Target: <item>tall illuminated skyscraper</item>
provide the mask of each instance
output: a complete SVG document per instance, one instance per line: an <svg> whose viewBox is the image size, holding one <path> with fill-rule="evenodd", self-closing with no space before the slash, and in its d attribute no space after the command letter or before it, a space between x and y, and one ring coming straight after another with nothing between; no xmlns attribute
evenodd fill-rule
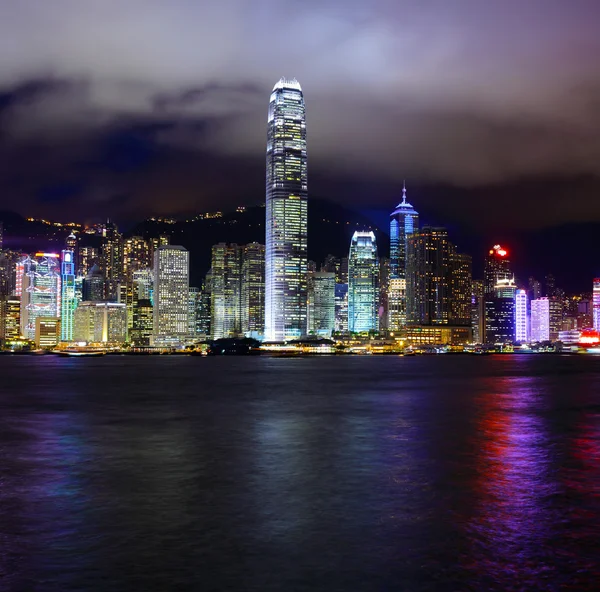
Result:
<svg viewBox="0 0 600 592"><path fill-rule="evenodd" d="M295 80L282 79L274 86L270 99L268 118L266 169L266 231L265 266L265 338L269 341L280 341L299 337L307 331L307 167L305 106L301 85Z"/></svg>
<svg viewBox="0 0 600 592"><path fill-rule="evenodd" d="M378 331L379 275L376 238L372 231L367 232L357 231L352 238L349 254L348 289L348 331L353 332Z"/></svg>
<svg viewBox="0 0 600 592"><path fill-rule="evenodd" d="M419 220L418 213L411 204L406 201L406 186L404 183L402 200L390 216L390 279L395 279L397 278L406 279L406 265L407 241L410 236L419 229Z"/></svg>
<svg viewBox="0 0 600 592"><path fill-rule="evenodd" d="M27 257L24 262L24 272L22 282L21 315L22 334L28 339L35 340L36 318L41 317L51 317L56 318L60 316L60 284L59 255L54 253L36 253L35 257Z"/></svg>
<svg viewBox="0 0 600 592"><path fill-rule="evenodd" d="M189 284L189 252L182 246L169 245L160 247L155 253L154 270L154 345L176 346L181 345L188 340L188 306Z"/></svg>
<svg viewBox="0 0 600 592"><path fill-rule="evenodd" d="M527 313L527 304L528 300L527 295L527 291L522 289L517 289L515 295L515 341L522 343L527 342L529 337Z"/></svg>
<svg viewBox="0 0 600 592"><path fill-rule="evenodd" d="M75 285L75 252L71 249L66 249L62 251L61 271L61 310L60 315L61 321L60 328L61 336L60 334L61 341L72 341L73 337L73 317L77 304Z"/></svg>

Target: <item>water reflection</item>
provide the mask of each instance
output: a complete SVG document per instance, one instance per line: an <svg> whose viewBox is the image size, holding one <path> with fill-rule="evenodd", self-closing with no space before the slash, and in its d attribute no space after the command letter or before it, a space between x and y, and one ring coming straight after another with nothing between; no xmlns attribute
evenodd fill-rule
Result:
<svg viewBox="0 0 600 592"><path fill-rule="evenodd" d="M475 502L473 512L467 525L470 548L468 554L469 569L475 572L482 585L502 586L508 589L554 589L553 581L555 566L543 556L543 551L554 534L554 523L557 517L553 511L551 501L558 487L551 470L552 448L547 427L542 416L543 394L534 378L516 376L490 380L491 389L480 397L481 415L479 421L477 438L472 445L479 448L476 464L477 477L474 487Z"/></svg>

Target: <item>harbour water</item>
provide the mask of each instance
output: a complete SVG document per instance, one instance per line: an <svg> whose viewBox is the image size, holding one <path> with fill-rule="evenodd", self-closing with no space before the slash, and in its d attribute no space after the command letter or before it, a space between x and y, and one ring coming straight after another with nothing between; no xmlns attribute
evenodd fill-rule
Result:
<svg viewBox="0 0 600 592"><path fill-rule="evenodd" d="M442 355L418 357L343 356L314 358L119 356L96 358L61 358L54 356L0 356L0 590L68 591L193 590L273 591L426 590L597 590L600 573L600 356L460 356Z"/></svg>

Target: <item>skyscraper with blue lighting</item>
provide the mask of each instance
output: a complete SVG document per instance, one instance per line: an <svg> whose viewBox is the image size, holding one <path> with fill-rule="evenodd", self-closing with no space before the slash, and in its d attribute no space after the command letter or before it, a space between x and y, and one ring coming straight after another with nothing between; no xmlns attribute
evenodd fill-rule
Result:
<svg viewBox="0 0 600 592"><path fill-rule="evenodd" d="M73 317L77 302L75 280L75 255L73 250L69 249L64 249L61 254L61 299L60 304L61 310L60 314L61 320L61 341L72 341L73 337Z"/></svg>
<svg viewBox="0 0 600 592"><path fill-rule="evenodd" d="M390 279L406 279L407 242L409 237L419 229L419 220L418 213L411 204L406 201L406 186L404 183L402 201L390 215Z"/></svg>
<svg viewBox="0 0 600 592"><path fill-rule="evenodd" d="M307 332L307 167L305 105L301 85L295 80L282 79L274 86L270 99L268 118L266 173L266 234L265 257L265 339L269 341L280 341L299 337Z"/></svg>

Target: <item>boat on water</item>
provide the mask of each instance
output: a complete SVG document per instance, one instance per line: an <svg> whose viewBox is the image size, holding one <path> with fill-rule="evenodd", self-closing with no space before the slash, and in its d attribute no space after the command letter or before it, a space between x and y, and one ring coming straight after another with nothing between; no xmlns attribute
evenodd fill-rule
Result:
<svg viewBox="0 0 600 592"><path fill-rule="evenodd" d="M103 350L85 350L81 349L77 350L73 349L66 349L64 350L56 351L55 353L61 356L80 357L94 357L103 356L107 353Z"/></svg>

